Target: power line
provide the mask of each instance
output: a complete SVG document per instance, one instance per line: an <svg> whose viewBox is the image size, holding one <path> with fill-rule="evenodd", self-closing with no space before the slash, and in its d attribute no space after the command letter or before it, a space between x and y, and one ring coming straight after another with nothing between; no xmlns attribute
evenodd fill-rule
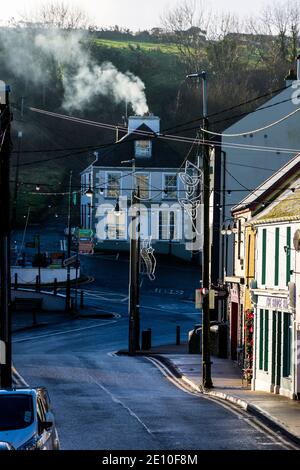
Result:
<svg viewBox="0 0 300 470"><path fill-rule="evenodd" d="M202 133L204 131L208 134L215 135L213 136L230 137L240 137L245 135L254 134L270 128L284 121L295 114L300 111L300 108L297 108L297 109L281 118L263 127L257 129L235 134L229 134L219 133L212 131L201 129Z"/></svg>

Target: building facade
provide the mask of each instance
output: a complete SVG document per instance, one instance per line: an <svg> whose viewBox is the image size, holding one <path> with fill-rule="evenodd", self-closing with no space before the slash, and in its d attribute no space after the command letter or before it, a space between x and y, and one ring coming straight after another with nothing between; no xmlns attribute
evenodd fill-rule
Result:
<svg viewBox="0 0 300 470"><path fill-rule="evenodd" d="M142 240L150 240L157 253L172 255L189 260L197 253L199 254L201 240L196 240L197 224L201 224L201 208L197 213L197 219L193 220L187 206L185 179L180 177L181 172L190 171L183 165L184 157L172 148L168 143L156 138L160 130L160 121L158 117L152 116L134 116L129 118L128 133L113 146L99 153L97 160L81 173L81 224L83 228L92 228L95 234L96 245L102 250L112 250L125 251L129 250L131 220L133 215L132 202L133 191L139 191L137 202L140 216L140 235ZM195 176L196 168L191 163L190 168L191 174Z"/></svg>
<svg viewBox="0 0 300 470"><path fill-rule="evenodd" d="M300 249L300 214L299 205L300 189L294 189L300 185L299 180L292 191L287 191L267 209L251 221L257 232L256 237L256 256L255 281L252 286L252 296L254 312L254 357L252 386L254 390L261 390L284 395L291 398L300 398L299 377L299 318L300 309L299 294L300 285L298 272Z"/></svg>

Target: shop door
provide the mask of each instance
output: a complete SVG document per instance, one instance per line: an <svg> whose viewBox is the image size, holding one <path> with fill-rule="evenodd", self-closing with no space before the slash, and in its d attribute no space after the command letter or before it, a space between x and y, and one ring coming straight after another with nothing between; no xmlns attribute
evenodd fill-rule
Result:
<svg viewBox="0 0 300 470"><path fill-rule="evenodd" d="M237 350L238 330L238 307L239 307L238 303L232 303L231 306L231 359L236 361L237 357Z"/></svg>
<svg viewBox="0 0 300 470"><path fill-rule="evenodd" d="M272 332L273 336L272 341L272 385L277 388L281 386L281 377L282 355L282 312L273 312L273 325Z"/></svg>

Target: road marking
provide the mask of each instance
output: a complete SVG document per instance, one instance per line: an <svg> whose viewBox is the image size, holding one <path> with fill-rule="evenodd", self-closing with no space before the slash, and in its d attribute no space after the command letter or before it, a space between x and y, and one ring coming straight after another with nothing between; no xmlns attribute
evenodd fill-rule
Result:
<svg viewBox="0 0 300 470"><path fill-rule="evenodd" d="M136 414L136 413L124 403L113 395L106 387L99 382L92 376L89 374L87 374L94 383L101 388L104 392L108 394L113 402L120 405L134 418L140 423L147 432L149 434L153 437L153 433L151 431L147 426Z"/></svg>
<svg viewBox="0 0 300 470"><path fill-rule="evenodd" d="M18 382L16 383L17 387L23 387L30 388L29 384L25 381L25 380L16 369L13 365L12 367L12 371L14 376L17 378Z"/></svg>
<svg viewBox="0 0 300 470"><path fill-rule="evenodd" d="M88 330L89 329L102 327L111 324L117 323L117 321L115 320L108 321L102 319L103 323L102 324L94 325L73 329L63 331L59 331L51 333L33 336L20 339L13 340L13 343L17 343L21 342L30 341L37 339L53 336L62 335L66 334L73 333L80 331Z"/></svg>
<svg viewBox="0 0 300 470"><path fill-rule="evenodd" d="M289 450L299 450L298 446L287 440L282 436L268 427L257 418L251 415L247 411L240 408L235 404L228 402L225 403L220 399L216 397L212 397L202 393L195 384L185 377L182 377L185 379L186 387L181 383L182 379L178 379L166 366L154 357L148 357L144 357L154 364L170 382L186 393L199 398L200 397L211 401L218 404L232 413L255 429L266 434L273 439L276 445L279 445ZM190 390L191 387L193 391Z"/></svg>

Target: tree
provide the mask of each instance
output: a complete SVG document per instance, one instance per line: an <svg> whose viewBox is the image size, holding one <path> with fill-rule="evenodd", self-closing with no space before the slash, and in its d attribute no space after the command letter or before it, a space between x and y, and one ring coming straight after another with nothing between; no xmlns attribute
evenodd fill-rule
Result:
<svg viewBox="0 0 300 470"><path fill-rule="evenodd" d="M203 46L206 41L206 33L209 22L209 16L205 7L204 2L193 0L183 0L182 3L178 4L172 9L165 13L165 14L162 18L162 22L165 33L169 36L171 41L176 44L182 60L186 67L186 72L188 73L197 70L204 59L203 50Z"/></svg>
<svg viewBox="0 0 300 470"><path fill-rule="evenodd" d="M24 25L35 26L46 28L53 28L53 27L66 30L79 29L88 29L88 16L83 10L75 6L72 6L63 0L55 0L43 4L36 10L28 15L24 13L21 16Z"/></svg>
<svg viewBox="0 0 300 470"><path fill-rule="evenodd" d="M248 20L248 31L253 37L252 47L253 55L260 64L266 67L277 82L281 81L290 67L294 64L299 44L300 16L300 4L299 0L289 1L277 2L264 8L259 15L253 17Z"/></svg>

